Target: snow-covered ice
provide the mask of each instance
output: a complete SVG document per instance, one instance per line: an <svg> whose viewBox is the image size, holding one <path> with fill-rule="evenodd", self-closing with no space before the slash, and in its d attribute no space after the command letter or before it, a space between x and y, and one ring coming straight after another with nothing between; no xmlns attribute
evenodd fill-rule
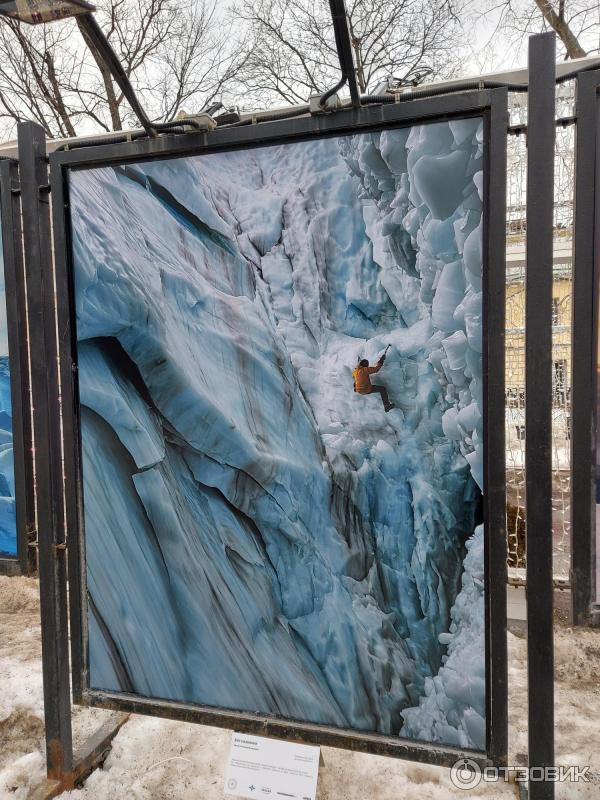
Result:
<svg viewBox="0 0 600 800"><path fill-rule="evenodd" d="M74 172L70 181L82 419L92 685L348 727L484 747L483 597L475 591L468 615L458 593L471 591L461 574L468 543L482 514L482 124L477 119L233 152ZM380 398L353 394L351 372L360 356L373 360L391 344L384 368L373 381L385 384L397 408L385 415ZM432 685L455 710L429 724ZM472 544L469 553L469 581L483 570L483 547Z"/></svg>
<svg viewBox="0 0 600 800"><path fill-rule="evenodd" d="M436 676L425 680L425 697L421 698L419 707L405 710L403 714L404 724L401 733L410 738L426 739L432 741L444 741L458 747L467 747L473 742L485 742L485 669L480 654L485 645L485 633L484 620L479 611L484 599L484 545L483 526L479 526L476 532L467 544L468 552L465 559L461 590L452 609L452 621L449 632L440 634L440 640L448 645L447 653L443 658L443 664ZM469 664L469 671L465 674L464 665Z"/></svg>

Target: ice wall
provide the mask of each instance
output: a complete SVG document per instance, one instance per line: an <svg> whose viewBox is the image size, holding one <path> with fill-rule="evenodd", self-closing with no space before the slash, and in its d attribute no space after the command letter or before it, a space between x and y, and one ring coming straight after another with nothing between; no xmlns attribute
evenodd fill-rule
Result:
<svg viewBox="0 0 600 800"><path fill-rule="evenodd" d="M436 676L425 679L425 696L420 699L419 707L403 710L404 725L401 731L403 736L431 741L443 741L458 747L474 747L485 750L485 669L481 654L485 647L484 602L484 541L483 526L479 526L476 532L467 544L468 552L464 562L464 572L462 578L462 587L452 611L452 620L449 633L440 634L440 641L447 646L447 653L442 657L443 665Z"/></svg>
<svg viewBox="0 0 600 800"><path fill-rule="evenodd" d="M443 434L457 444L479 486L483 490L482 420L482 250L483 130L480 120L463 120L442 124L387 131L367 137L352 137L342 141L342 151L349 166L361 181L363 196L372 202L364 211L367 233L372 241L374 258L380 268L380 281L407 325L413 325L417 319L428 319L431 336L426 346L426 356L445 392L442 420Z"/></svg>
<svg viewBox="0 0 600 800"><path fill-rule="evenodd" d="M92 685L388 733L400 733L403 709L415 707L442 663L452 607L460 585L465 542L473 531L480 506L481 456L481 199L481 131L476 120L383 133L75 173L70 177L81 391ZM375 358L389 342L392 346L380 377L398 408L386 415L378 398L353 394L351 372L359 357Z"/></svg>

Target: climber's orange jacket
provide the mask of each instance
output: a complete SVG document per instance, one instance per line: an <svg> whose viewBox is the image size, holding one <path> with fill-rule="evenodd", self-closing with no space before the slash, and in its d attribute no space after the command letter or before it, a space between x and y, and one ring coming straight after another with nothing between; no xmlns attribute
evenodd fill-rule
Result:
<svg viewBox="0 0 600 800"><path fill-rule="evenodd" d="M368 394L371 392L372 386L369 375L377 373L381 369L383 362L379 361L376 367L358 367L354 369L352 373L354 381L354 387L356 392L360 394Z"/></svg>

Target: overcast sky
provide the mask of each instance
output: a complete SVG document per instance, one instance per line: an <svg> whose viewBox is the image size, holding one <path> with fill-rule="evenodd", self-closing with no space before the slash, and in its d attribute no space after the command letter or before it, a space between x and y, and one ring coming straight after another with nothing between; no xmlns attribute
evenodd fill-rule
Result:
<svg viewBox="0 0 600 800"><path fill-rule="evenodd" d="M535 0L451 0L459 22L461 33L456 43L453 25L440 29L450 48L436 50L443 62L425 65L434 67L434 74L457 78L468 78L527 66L527 35L522 32L523 20L530 17L530 30L542 30L542 17ZM63 26L71 25L71 32L58 41L56 53L63 68L61 91L77 134L82 135L101 132L103 122L106 129L113 123L105 105L101 103L89 113L89 99L85 93L89 89L102 95L104 90L96 85L98 74L94 64L81 73L82 96L72 91L73 82L69 72L72 63L78 63L86 49L74 23L70 21ZM269 44L261 63L260 55L263 32L249 49L254 54L258 53L258 75L227 81L220 98L227 105L237 105L243 110L281 107L292 102L303 102L309 99L302 94L303 81L293 84L299 74L292 69L287 79L293 89L283 96L270 77ZM211 42L224 63L241 48L242 24L238 15L237 30L229 31L231 4L239 2L247 12L254 0L190 0L198 5L205 3L209 8L215 2L218 23L215 29L226 37L223 43L209 33L207 50L200 49L193 76L200 75L197 93L182 104L187 113L202 106L204 98L204 58L208 64L207 91L215 69L210 49ZM14 139L16 111L26 118L31 112L28 90L34 80L22 81L21 61L12 62L7 54L15 51L9 35L0 45L5 51L0 52L0 63L10 63L0 95L0 139ZM580 24L588 25L588 34L581 39L582 46L590 52L598 52L598 38L600 34L600 0L564 0L568 16L575 15L575 33L579 35ZM158 66L154 77L152 61L148 61L132 79L143 103L153 118L167 113L161 100L162 72ZM65 135L71 124L63 120L56 122L55 105L42 102L42 115L49 131L55 136ZM317 56L318 85L336 81L337 64L329 64L322 70ZM517 12L518 23L512 30L504 16L508 2ZM328 14L327 0L305 0L318 6L323 18ZM132 115L125 112L124 120L126 127L136 124ZM167 97L176 96L174 80L167 91ZM163 65L168 62L163 53L154 63ZM104 15L99 13L99 21L105 29L108 23ZM294 35L303 35L290 33L290 51L295 46ZM327 33L333 45L333 33L329 26ZM397 25L401 37L403 16ZM197 85L188 77L187 87ZM407 3L414 16L414 3ZM398 0L387 0L393 8ZM377 74L378 84L386 76ZM287 0L285 6L288 10L293 0ZM374 79L368 90L377 87ZM388 69L394 75L394 62ZM347 89L340 93L347 97Z"/></svg>

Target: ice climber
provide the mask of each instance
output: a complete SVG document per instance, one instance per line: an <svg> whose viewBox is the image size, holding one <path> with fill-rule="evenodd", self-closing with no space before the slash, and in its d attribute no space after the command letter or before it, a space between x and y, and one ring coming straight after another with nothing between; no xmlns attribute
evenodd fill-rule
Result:
<svg viewBox="0 0 600 800"><path fill-rule="evenodd" d="M367 359L361 359L352 374L354 381L354 391L359 394L364 395L375 393L380 394L384 407L386 413L395 407L389 400L387 389L381 385L373 385L370 379L370 375L375 374L379 372L385 361L387 349L379 359L376 366L370 367Z"/></svg>

